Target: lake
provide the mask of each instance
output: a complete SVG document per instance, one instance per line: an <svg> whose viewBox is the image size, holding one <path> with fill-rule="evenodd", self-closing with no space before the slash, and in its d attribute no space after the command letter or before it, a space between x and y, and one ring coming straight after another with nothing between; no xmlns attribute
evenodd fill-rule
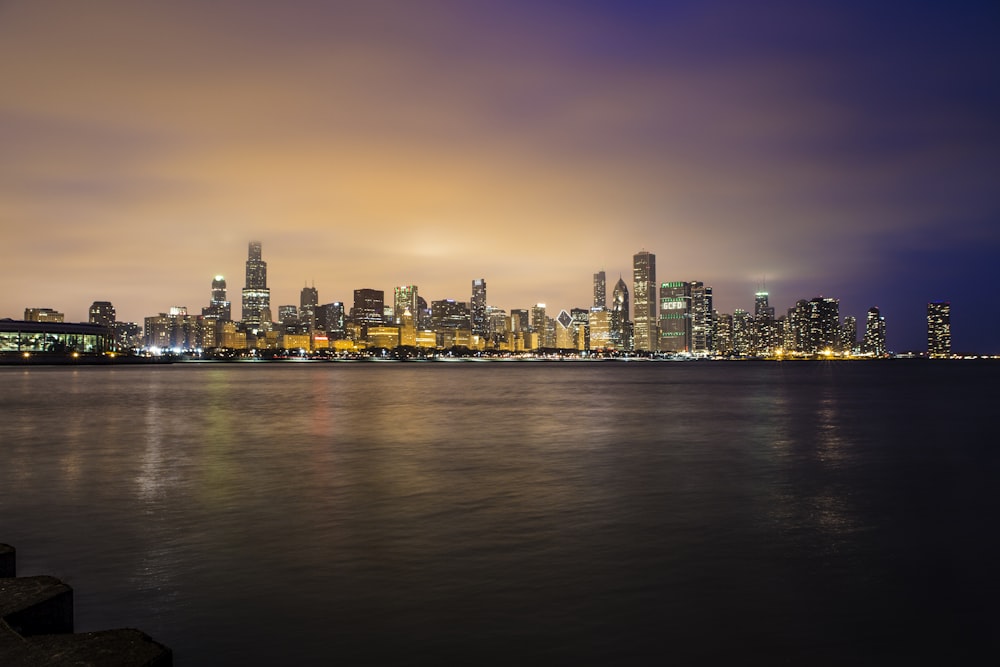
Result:
<svg viewBox="0 0 1000 667"><path fill-rule="evenodd" d="M165 366L0 368L0 540L18 548L18 574L59 576L75 589L77 631L137 626L174 650L175 665L264 664L412 665L417 664L968 664L1000 644L999 437L1000 363L888 360L859 362L194 363Z"/></svg>

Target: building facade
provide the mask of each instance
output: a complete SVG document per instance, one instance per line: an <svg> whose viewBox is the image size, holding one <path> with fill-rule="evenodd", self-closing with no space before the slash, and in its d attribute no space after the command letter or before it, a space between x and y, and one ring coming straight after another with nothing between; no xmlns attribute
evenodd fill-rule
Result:
<svg viewBox="0 0 1000 667"><path fill-rule="evenodd" d="M657 297L655 255L646 251L641 251L633 256L633 291L632 296L634 307L633 329L634 333L633 347L636 351L651 352L657 350Z"/></svg>

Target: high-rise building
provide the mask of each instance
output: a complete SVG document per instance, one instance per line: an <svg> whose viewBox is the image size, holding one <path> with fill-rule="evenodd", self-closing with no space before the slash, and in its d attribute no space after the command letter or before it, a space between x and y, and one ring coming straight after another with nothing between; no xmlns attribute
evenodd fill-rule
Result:
<svg viewBox="0 0 1000 667"><path fill-rule="evenodd" d="M41 308L25 308L24 317L24 321L41 322L48 322L63 323L65 318L64 313L57 311L51 308L43 307Z"/></svg>
<svg viewBox="0 0 1000 667"><path fill-rule="evenodd" d="M266 263L262 259L262 247L260 242L252 240L249 244L245 286L242 292L242 322L246 328L255 331L261 329L264 323L270 319L270 293L267 287L267 270Z"/></svg>
<svg viewBox="0 0 1000 667"><path fill-rule="evenodd" d="M202 316L207 320L214 322L223 322L231 320L231 304L227 299L227 284L222 275L216 275L213 280L212 285L210 304L202 309Z"/></svg>
<svg viewBox="0 0 1000 667"><path fill-rule="evenodd" d="M398 325L402 323L405 312L409 311L414 319L414 327L418 326L420 319L420 313L418 289L416 285L407 285L394 287L393 316L393 322Z"/></svg>
<svg viewBox="0 0 1000 667"><path fill-rule="evenodd" d="M316 311L318 307L318 290L314 287L304 286L300 293L299 322L302 328L301 333L310 333L316 329Z"/></svg>
<svg viewBox="0 0 1000 667"><path fill-rule="evenodd" d="M657 350L657 295L656 284L655 255L643 250L633 256L633 291L632 295L634 307L633 329L634 333L633 348L638 351L651 352Z"/></svg>
<svg viewBox="0 0 1000 667"><path fill-rule="evenodd" d="M602 270L593 274L593 308L607 308L606 285L606 272Z"/></svg>
<svg viewBox="0 0 1000 667"><path fill-rule="evenodd" d="M951 356L950 302L929 302L927 306L927 323L928 355L932 358L939 358Z"/></svg>
<svg viewBox="0 0 1000 667"><path fill-rule="evenodd" d="M714 349L714 321L713 290L712 286L705 286L701 281L692 281L690 285L691 305L691 322L690 326L691 336L691 352L701 355L710 354Z"/></svg>
<svg viewBox="0 0 1000 667"><path fill-rule="evenodd" d="M845 354L854 354L858 349L857 338L858 333L857 326L857 322L855 316L845 316L841 326L840 347L840 351Z"/></svg>
<svg viewBox="0 0 1000 667"><path fill-rule="evenodd" d="M530 330L535 333L544 334L546 317L546 303L537 303L530 310Z"/></svg>
<svg viewBox="0 0 1000 667"><path fill-rule="evenodd" d="M90 307L88 317L89 323L112 328L116 321L116 312L114 307L110 301L94 301Z"/></svg>
<svg viewBox="0 0 1000 667"><path fill-rule="evenodd" d="M661 283L660 290L659 341L658 350L665 352L675 353L692 351L691 335L692 313L692 303L691 288L694 283L676 281Z"/></svg>
<svg viewBox="0 0 1000 667"><path fill-rule="evenodd" d="M839 346L840 333L839 300L831 298L817 297L809 301L809 319L808 342L806 352L814 354L837 350Z"/></svg>
<svg viewBox="0 0 1000 667"><path fill-rule="evenodd" d="M612 303L610 311L610 343L616 350L632 350L632 324L629 319L630 303L629 292L621 276L613 289L612 298Z"/></svg>
<svg viewBox="0 0 1000 667"><path fill-rule="evenodd" d="M752 342L753 336L752 332L753 316L745 310L738 308L734 310L732 322L733 354L740 356L746 356L752 354Z"/></svg>
<svg viewBox="0 0 1000 667"><path fill-rule="evenodd" d="M431 305L431 325L434 330L470 330L470 313L467 303L450 299L432 300Z"/></svg>
<svg viewBox="0 0 1000 667"><path fill-rule="evenodd" d="M713 315L714 328L713 337L713 353L727 356L733 354L733 325L734 319L733 315L715 312Z"/></svg>
<svg viewBox="0 0 1000 667"><path fill-rule="evenodd" d="M887 354L886 339L886 329L885 318L881 314L879 308L873 306L867 311L866 324L864 338L864 352L876 356L883 356Z"/></svg>
<svg viewBox="0 0 1000 667"><path fill-rule="evenodd" d="M354 304L350 311L350 318L353 324L362 327L362 331L367 331L367 326L378 326L383 323L384 291L367 288L354 290Z"/></svg>
<svg viewBox="0 0 1000 667"><path fill-rule="evenodd" d="M487 322L486 318L487 298L486 283L485 279L481 278L472 280L472 292L470 304L471 328L472 334L485 338L487 331Z"/></svg>
<svg viewBox="0 0 1000 667"><path fill-rule="evenodd" d="M757 318L766 317L773 320L775 316L775 309L769 305L769 293L765 291L759 291L755 293L755 304L754 317Z"/></svg>
<svg viewBox="0 0 1000 667"><path fill-rule="evenodd" d="M329 340L341 340L346 338L346 329L344 303L340 302L334 302L317 307L317 327L326 332Z"/></svg>

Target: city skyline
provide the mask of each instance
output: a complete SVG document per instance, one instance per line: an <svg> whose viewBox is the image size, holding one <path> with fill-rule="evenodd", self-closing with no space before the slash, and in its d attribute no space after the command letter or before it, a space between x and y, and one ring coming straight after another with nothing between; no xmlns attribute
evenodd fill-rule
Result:
<svg viewBox="0 0 1000 667"><path fill-rule="evenodd" d="M927 302L948 301L956 312L952 349L1000 353L1000 310L993 286L1000 243L1000 127L999 7L988 4L909 7L905 13L860 3L577 3L565 5L428 1L419 5L371 3L181 2L151 6L109 1L92 8L64 2L9 2L0 7L0 225L6 236L0 250L0 317L18 318L26 307L52 307L81 322L93 300L113 302L121 320L136 321L177 304L200 310L214 275L226 278L234 311L240 307L245 241L251 237L265 244L271 306L297 303L304 284L317 287L320 301L349 301L354 289L418 285L426 298L469 300L469 280L486 278L490 303L509 310L546 302L554 312L593 303L593 273L604 270L609 298L619 277L633 290L634 254L644 248L657 255L657 282L694 280L713 287L718 311L753 310L755 292L765 286L779 315L802 298L833 297L861 323L870 307L879 308L893 350L925 348Z"/></svg>

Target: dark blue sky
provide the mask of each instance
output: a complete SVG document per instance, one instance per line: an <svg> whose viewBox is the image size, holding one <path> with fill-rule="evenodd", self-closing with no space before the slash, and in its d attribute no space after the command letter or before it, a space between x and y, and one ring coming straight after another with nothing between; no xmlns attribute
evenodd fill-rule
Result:
<svg viewBox="0 0 1000 667"><path fill-rule="evenodd" d="M510 310L545 301L554 310L588 305L592 272L630 275L632 254L643 248L657 254L659 280L701 280L714 286L718 309L752 308L753 293L764 278L779 314L800 298L840 297L843 314L862 318L869 305L883 308L891 349L923 349L925 302L951 300L955 349L1000 353L1000 300L995 296L1000 229L1000 11L998 3L722 2L180 2L0 2L0 281L0 316L19 317L26 306L49 306L82 320L91 300L113 300L122 319L136 320L179 304L196 310L207 303L212 276L225 274L237 302L247 240L262 240L275 304L297 303L300 286L315 283L322 301L347 300L355 288L417 284L424 297L467 299L472 278L486 277L490 304Z"/></svg>

